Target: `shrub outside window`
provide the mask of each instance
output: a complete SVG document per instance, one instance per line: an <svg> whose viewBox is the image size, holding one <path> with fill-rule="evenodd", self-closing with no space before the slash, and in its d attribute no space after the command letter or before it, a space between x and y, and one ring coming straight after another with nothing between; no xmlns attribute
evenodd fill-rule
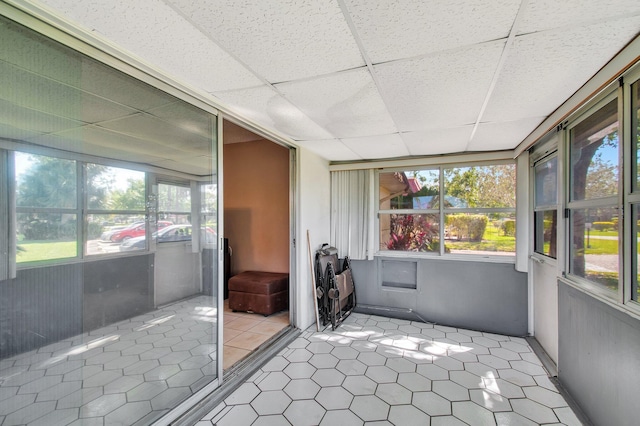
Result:
<svg viewBox="0 0 640 426"><path fill-rule="evenodd" d="M379 230L381 251L393 251L439 253L454 253L488 255L513 255L515 251L515 164L486 165L418 170L379 172Z"/></svg>

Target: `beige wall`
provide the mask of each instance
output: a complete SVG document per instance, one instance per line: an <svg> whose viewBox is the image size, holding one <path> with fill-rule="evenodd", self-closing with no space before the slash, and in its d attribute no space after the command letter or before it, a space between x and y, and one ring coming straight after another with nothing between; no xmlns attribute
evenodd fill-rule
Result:
<svg viewBox="0 0 640 426"><path fill-rule="evenodd" d="M271 272L289 272L289 235L290 231L289 218L289 150L277 144L264 140L229 144L224 145L224 232L233 251L231 266L232 275L248 270L255 270Z"/></svg>

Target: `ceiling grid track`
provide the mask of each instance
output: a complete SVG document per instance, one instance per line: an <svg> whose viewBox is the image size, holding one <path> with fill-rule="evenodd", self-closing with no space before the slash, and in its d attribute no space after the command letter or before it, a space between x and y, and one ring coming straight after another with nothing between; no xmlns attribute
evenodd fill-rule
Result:
<svg viewBox="0 0 640 426"><path fill-rule="evenodd" d="M494 91L508 56L510 52L516 37L519 22L521 21L528 3L528 0L522 0L504 47L502 54L498 63L488 90L473 128L467 144L467 150L469 145L473 140L484 115L485 111Z"/></svg>
<svg viewBox="0 0 640 426"><path fill-rule="evenodd" d="M391 119L396 129L397 134L401 136L398 124L388 105L388 101L387 101L376 74L371 60L366 52L364 45L358 33L344 0L337 0L344 17L358 47L368 70L379 94L383 101ZM411 152L409 148L402 137L401 138L402 142L407 152Z"/></svg>
<svg viewBox="0 0 640 426"><path fill-rule="evenodd" d="M176 13L188 22L208 39L236 61L249 72L261 81L264 85L268 87L288 102L302 114L315 124L322 128L323 126L308 115L292 102L272 83L263 76L257 72L245 62L215 39L206 31L189 17L184 14L180 9L176 7L170 2L163 0L164 3ZM230 90L229 92L232 92L236 90L245 90L248 88ZM282 140L278 142L285 142L288 147L289 145L288 141ZM243 121L247 121L246 120L235 120L238 124ZM216 103L220 103L220 100L216 98ZM215 96L213 92L209 95ZM354 154L359 155L354 152Z"/></svg>

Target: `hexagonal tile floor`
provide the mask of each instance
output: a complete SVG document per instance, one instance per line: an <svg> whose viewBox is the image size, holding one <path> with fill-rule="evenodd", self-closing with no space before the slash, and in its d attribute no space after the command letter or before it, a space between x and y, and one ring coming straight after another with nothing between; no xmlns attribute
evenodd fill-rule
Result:
<svg viewBox="0 0 640 426"><path fill-rule="evenodd" d="M315 332L314 325L261 368L222 403L203 418L197 425L369 425L492 425L581 424L548 377L541 363L524 339L409 321L353 313L336 331Z"/></svg>

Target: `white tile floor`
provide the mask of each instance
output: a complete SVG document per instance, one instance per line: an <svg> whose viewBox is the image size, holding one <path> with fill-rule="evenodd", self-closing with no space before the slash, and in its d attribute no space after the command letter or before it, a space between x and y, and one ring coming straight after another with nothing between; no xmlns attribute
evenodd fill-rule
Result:
<svg viewBox="0 0 640 426"><path fill-rule="evenodd" d="M111 425L150 424L212 380L216 372L216 345L213 337L216 332L216 309L211 307L211 297L199 296L122 322L52 344L33 351L0 361L0 425Z"/></svg>
<svg viewBox="0 0 640 426"><path fill-rule="evenodd" d="M305 332L258 371L223 402L200 421L197 426L213 425L373 425L522 425L555 424L580 425L579 421L548 377L539 360L524 339L409 321L353 313L337 331L315 332L315 326Z"/></svg>

